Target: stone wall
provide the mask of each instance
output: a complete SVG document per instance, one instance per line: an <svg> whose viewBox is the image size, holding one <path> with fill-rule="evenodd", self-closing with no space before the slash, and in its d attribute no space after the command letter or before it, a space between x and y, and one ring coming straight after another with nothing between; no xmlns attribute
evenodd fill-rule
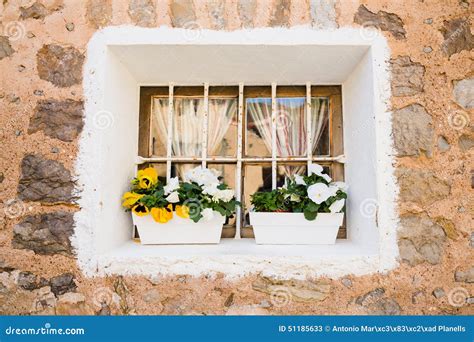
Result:
<svg viewBox="0 0 474 342"><path fill-rule="evenodd" d="M354 0L115 0L64 1L60 0L5 0L0 3L0 186L2 209L0 213L0 314L384 314L472 314L474 299L474 194L474 122L474 38L471 25L472 3L466 0L410 1L370 0L361 2ZM73 167L83 122L82 70L88 41L95 31L106 26L123 24L156 27L164 25L194 29L236 30L241 28L307 25L317 29L349 26L378 28L387 38L391 49L393 137L397 155L397 173L400 189L399 208L400 218L399 230L400 266L389 273L339 279L270 279L257 274L231 281L222 276L195 278L184 276L168 278L121 277L85 278L77 267L69 239L73 232L72 213L77 210Z"/></svg>

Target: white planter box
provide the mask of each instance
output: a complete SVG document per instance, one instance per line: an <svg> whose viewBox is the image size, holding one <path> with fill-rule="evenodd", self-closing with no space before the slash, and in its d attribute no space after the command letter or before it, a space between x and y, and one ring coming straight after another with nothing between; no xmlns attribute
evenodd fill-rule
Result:
<svg viewBox="0 0 474 342"><path fill-rule="evenodd" d="M150 214L142 217L132 214L133 224L137 227L140 237L141 244L219 244L223 225L226 218L214 210L214 216L212 220L208 221L201 220L198 224L189 219L185 219L180 217L174 213L173 218L166 223L156 223Z"/></svg>
<svg viewBox="0 0 474 342"><path fill-rule="evenodd" d="M306 220L303 213L278 213L256 212L250 212L250 222L253 227L255 238L257 244L281 244L306 245L335 244L339 228L343 224L344 213L338 213L334 214L328 213L318 213L317 218L312 221Z"/></svg>

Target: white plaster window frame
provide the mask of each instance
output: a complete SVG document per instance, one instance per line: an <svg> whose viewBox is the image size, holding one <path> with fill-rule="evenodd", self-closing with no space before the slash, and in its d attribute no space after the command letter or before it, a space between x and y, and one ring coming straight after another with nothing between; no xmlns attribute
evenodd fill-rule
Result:
<svg viewBox="0 0 474 342"><path fill-rule="evenodd" d="M164 27L153 29L123 26L109 27L95 33L87 47L87 59L84 67L85 123L76 164L80 209L75 215L75 230L72 239L79 265L87 276L114 274L170 275L187 274L196 276L221 272L231 278L258 271L271 276L304 278L323 275L335 278L349 274L360 275L387 271L396 267L398 261L396 200L398 193L394 175L391 130L391 114L388 108L390 93L388 61L390 55L386 39L378 31L368 28L341 28L333 30L317 30L307 27L258 29L227 32L205 30L197 31ZM120 206L120 198L134 174L138 139L138 103L140 86L168 84L171 77L178 84L236 84L241 80L248 84L266 83L295 84L342 85L344 125L345 178L350 187L347 208L348 237L332 246L259 246L251 239L229 240L215 246L143 246L130 240L131 218ZM228 72L244 61L248 51L255 52L255 72L242 75ZM285 77L271 72L293 57L292 53L296 48L302 51L300 62ZM165 58L167 53L180 53L184 48L193 55L193 62L208 61L213 69L206 70L206 63L200 68L180 59ZM217 61L210 51L215 48L222 52ZM303 73L304 66L311 66L310 73Z"/></svg>

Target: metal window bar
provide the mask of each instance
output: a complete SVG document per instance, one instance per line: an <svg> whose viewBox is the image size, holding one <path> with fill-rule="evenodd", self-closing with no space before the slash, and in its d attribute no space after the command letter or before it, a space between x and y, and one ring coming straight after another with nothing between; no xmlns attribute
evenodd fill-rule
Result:
<svg viewBox="0 0 474 342"><path fill-rule="evenodd" d="M306 121L307 129L306 127L307 149L307 173L309 176L309 168L312 162L312 119L311 114L312 116L311 99L311 83L307 81L306 86Z"/></svg>
<svg viewBox="0 0 474 342"><path fill-rule="evenodd" d="M202 140L202 149L201 153L202 163L202 167L206 167L207 163L207 156L208 134L208 130L209 96L209 83L204 83L204 108L203 119Z"/></svg>
<svg viewBox="0 0 474 342"><path fill-rule="evenodd" d="M172 143L172 139L173 139L172 135L173 123L174 101L173 97L174 93L174 87L173 83L170 83L169 86L168 109L168 123L167 132L168 130L167 139L167 159L166 161L167 165L166 170L166 174L167 182L170 180L171 176L171 169Z"/></svg>
<svg viewBox="0 0 474 342"><path fill-rule="evenodd" d="M243 109L244 111L243 98L244 84L239 82L238 113L238 128L237 155L236 178L235 190L236 196L236 200L240 202L242 201L242 161L243 137L242 139L243 131ZM234 239L240 239L241 237L242 211L241 206L238 206L236 210L236 229Z"/></svg>
<svg viewBox="0 0 474 342"><path fill-rule="evenodd" d="M272 146L272 189L276 189L277 181L277 167L276 154L277 150L276 133L276 110L277 112L276 105L276 83L271 83L271 120L272 128L271 132Z"/></svg>

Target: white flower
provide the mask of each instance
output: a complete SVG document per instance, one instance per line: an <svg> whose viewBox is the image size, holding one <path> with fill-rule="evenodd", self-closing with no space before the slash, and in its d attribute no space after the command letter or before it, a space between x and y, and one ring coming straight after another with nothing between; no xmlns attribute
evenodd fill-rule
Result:
<svg viewBox="0 0 474 342"><path fill-rule="evenodd" d="M332 196L336 196L336 195L339 190L339 188L333 184L329 184L329 189L331 196L332 198Z"/></svg>
<svg viewBox="0 0 474 342"><path fill-rule="evenodd" d="M203 186L203 193L208 195L213 196L219 191L218 186L220 184L216 183L212 183L214 184L211 184Z"/></svg>
<svg viewBox="0 0 474 342"><path fill-rule="evenodd" d="M234 190L228 189L224 189L226 190L218 190L213 196L213 200L216 201L223 200L221 201L228 202L233 199L234 195L235 195Z"/></svg>
<svg viewBox="0 0 474 342"><path fill-rule="evenodd" d="M185 173L184 179L189 182L194 182L202 186L210 185L215 183L219 183L218 177L219 173L218 171L205 168L199 166Z"/></svg>
<svg viewBox="0 0 474 342"><path fill-rule="evenodd" d="M326 174L324 174L324 173L320 175L321 177L325 179L328 183L331 182L332 178L331 180L331 177Z"/></svg>
<svg viewBox="0 0 474 342"><path fill-rule="evenodd" d="M179 181L178 177L173 177L175 178L170 178L170 179L166 185L164 187L165 194L167 195L176 190L179 188Z"/></svg>
<svg viewBox="0 0 474 342"><path fill-rule="evenodd" d="M308 196L314 203L319 204L323 203L324 202L329 198L331 197L333 192L326 184L322 183L317 183L308 187L307 192L308 192Z"/></svg>
<svg viewBox="0 0 474 342"><path fill-rule="evenodd" d="M213 210L210 208L204 208L201 213L203 217L202 219L205 221L209 221L213 219L214 215Z"/></svg>
<svg viewBox="0 0 474 342"><path fill-rule="evenodd" d="M304 181L303 177L297 174L295 174L294 177L296 184L301 185L306 185L305 181Z"/></svg>
<svg viewBox="0 0 474 342"><path fill-rule="evenodd" d="M332 213L340 213L343 208L345 203L345 199L340 199L331 204L331 205L329 208L329 209L331 212Z"/></svg>
<svg viewBox="0 0 474 342"><path fill-rule="evenodd" d="M308 168L309 173L310 175L314 173L314 174L319 175L323 172L323 167L321 165L317 164L310 164Z"/></svg>
<svg viewBox="0 0 474 342"><path fill-rule="evenodd" d="M308 168L310 176L311 174L315 174L323 178L328 182L331 182L332 179L327 174L323 173L323 167L318 164L310 164Z"/></svg>
<svg viewBox="0 0 474 342"><path fill-rule="evenodd" d="M175 203L179 202L179 199L178 192L174 191L175 192L170 193L166 198L167 201L171 203Z"/></svg>
<svg viewBox="0 0 474 342"><path fill-rule="evenodd" d="M333 186L334 186L338 188L338 189L342 191L347 192L347 191L349 188L349 187L346 183L342 182L334 182L328 185Z"/></svg>

